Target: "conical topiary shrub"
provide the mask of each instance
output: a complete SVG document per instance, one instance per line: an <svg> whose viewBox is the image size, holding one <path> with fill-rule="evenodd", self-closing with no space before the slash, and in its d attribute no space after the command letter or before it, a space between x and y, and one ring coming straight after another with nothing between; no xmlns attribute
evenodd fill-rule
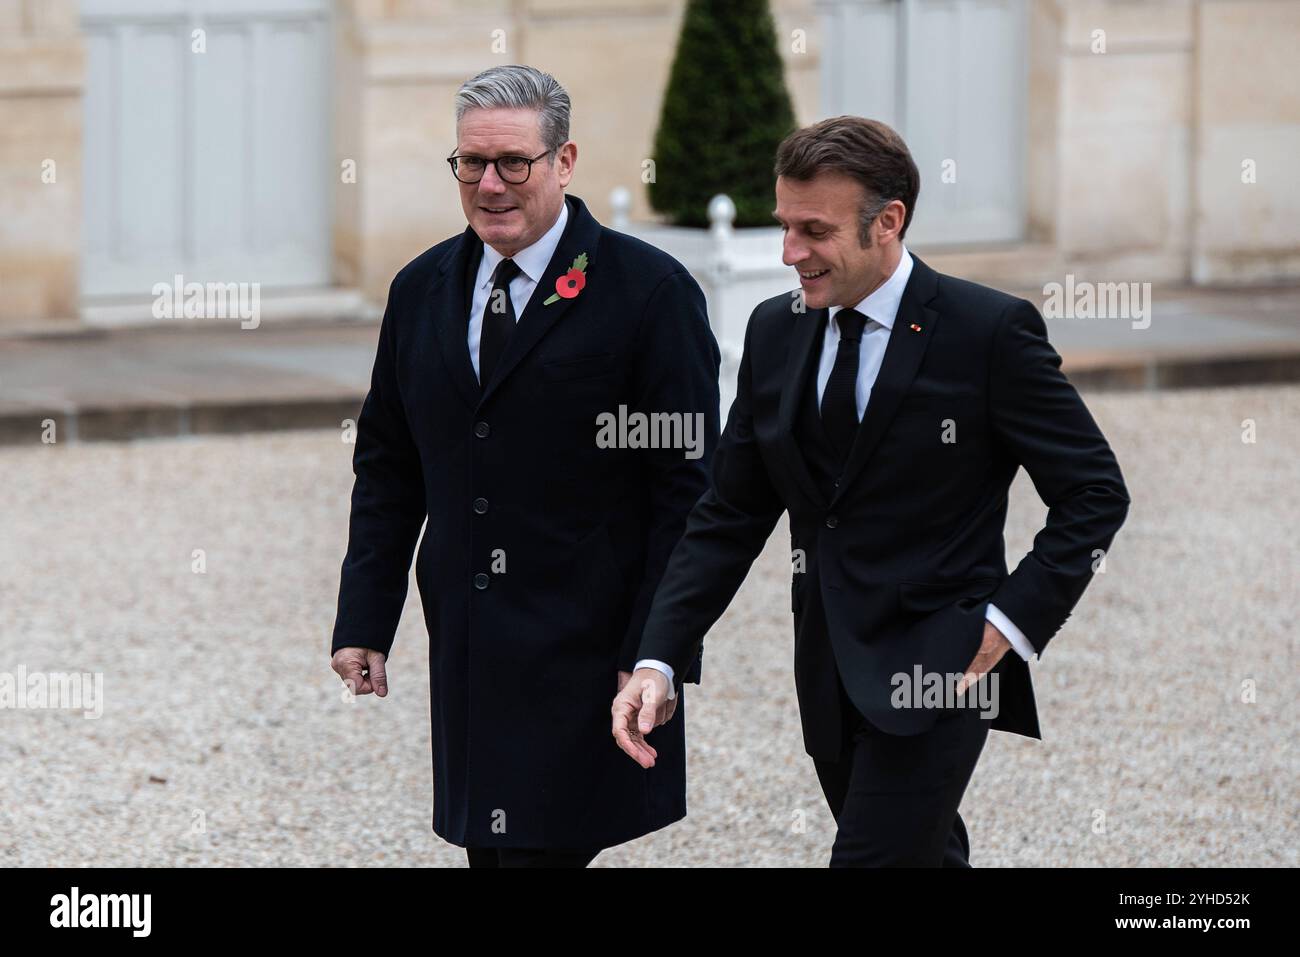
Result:
<svg viewBox="0 0 1300 957"><path fill-rule="evenodd" d="M782 139L794 129L795 122L776 36L775 25L766 0L688 0L654 143L655 180L648 184L650 205L677 226L708 226L707 203L715 194L726 193L736 203L736 226L773 225L775 151Z"/></svg>

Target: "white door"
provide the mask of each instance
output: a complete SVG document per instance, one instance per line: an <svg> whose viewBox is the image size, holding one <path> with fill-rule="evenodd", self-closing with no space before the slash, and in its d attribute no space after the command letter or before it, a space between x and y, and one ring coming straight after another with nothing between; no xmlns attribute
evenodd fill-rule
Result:
<svg viewBox="0 0 1300 957"><path fill-rule="evenodd" d="M1019 241L1024 233L1025 86L1028 74L1027 20L1024 0L831 0L822 4L826 41L823 64L824 115L853 114L886 121L905 138L921 173L921 192L907 240L930 245Z"/></svg>
<svg viewBox="0 0 1300 957"><path fill-rule="evenodd" d="M153 285L182 274L185 282L258 282L274 288L329 284L331 239L330 186L333 161L329 130L330 23L327 0L81 0L88 59L85 98L83 295L149 295Z"/></svg>

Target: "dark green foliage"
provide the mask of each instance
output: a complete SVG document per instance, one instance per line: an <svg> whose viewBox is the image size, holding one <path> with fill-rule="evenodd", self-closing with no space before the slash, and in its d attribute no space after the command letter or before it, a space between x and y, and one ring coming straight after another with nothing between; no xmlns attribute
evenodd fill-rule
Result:
<svg viewBox="0 0 1300 957"><path fill-rule="evenodd" d="M707 203L717 193L726 193L736 204L738 226L774 225L771 212L775 204L773 164L777 145L796 127L773 20L767 0L689 0L654 141L655 182L648 184L650 204L677 226L708 226Z"/></svg>

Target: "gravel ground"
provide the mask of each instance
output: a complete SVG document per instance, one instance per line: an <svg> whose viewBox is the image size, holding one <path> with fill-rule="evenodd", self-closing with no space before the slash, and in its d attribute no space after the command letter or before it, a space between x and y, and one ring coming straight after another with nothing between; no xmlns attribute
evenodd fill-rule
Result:
<svg viewBox="0 0 1300 957"><path fill-rule="evenodd" d="M0 450L5 486L0 538L0 672L102 672L105 708L98 720L67 710L11 710L0 717L0 861L7 865L462 865L464 853L432 835L426 647L414 584L391 664L391 697L344 703L326 653L346 532L351 449L333 432L295 433ZM1045 741L992 733L963 804L977 866L1297 866L1297 552L1295 495L1300 447L1300 387L1092 396L1089 404L1115 448L1135 503L1106 564L1044 660L1033 665ZM775 534L735 602L707 640L704 687L689 686L689 817L675 826L601 854L595 865L825 865L835 830L801 740L791 669L787 531ZM1013 566L1046 513L1022 474L1013 490L1007 549ZM1257 443L1242 443L1242 420L1256 422ZM203 549L207 570L193 571L195 549Z"/></svg>

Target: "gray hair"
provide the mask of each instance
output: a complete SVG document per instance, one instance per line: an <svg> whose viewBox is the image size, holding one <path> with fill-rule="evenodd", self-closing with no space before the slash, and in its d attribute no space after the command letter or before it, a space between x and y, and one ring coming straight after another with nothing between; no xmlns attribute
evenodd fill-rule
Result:
<svg viewBox="0 0 1300 957"><path fill-rule="evenodd" d="M556 150L569 139L570 99L568 93L551 75L525 65L506 65L489 68L462 84L455 97L455 117L458 123L467 111L478 109L533 109L539 111L540 131L544 146L549 150Z"/></svg>

